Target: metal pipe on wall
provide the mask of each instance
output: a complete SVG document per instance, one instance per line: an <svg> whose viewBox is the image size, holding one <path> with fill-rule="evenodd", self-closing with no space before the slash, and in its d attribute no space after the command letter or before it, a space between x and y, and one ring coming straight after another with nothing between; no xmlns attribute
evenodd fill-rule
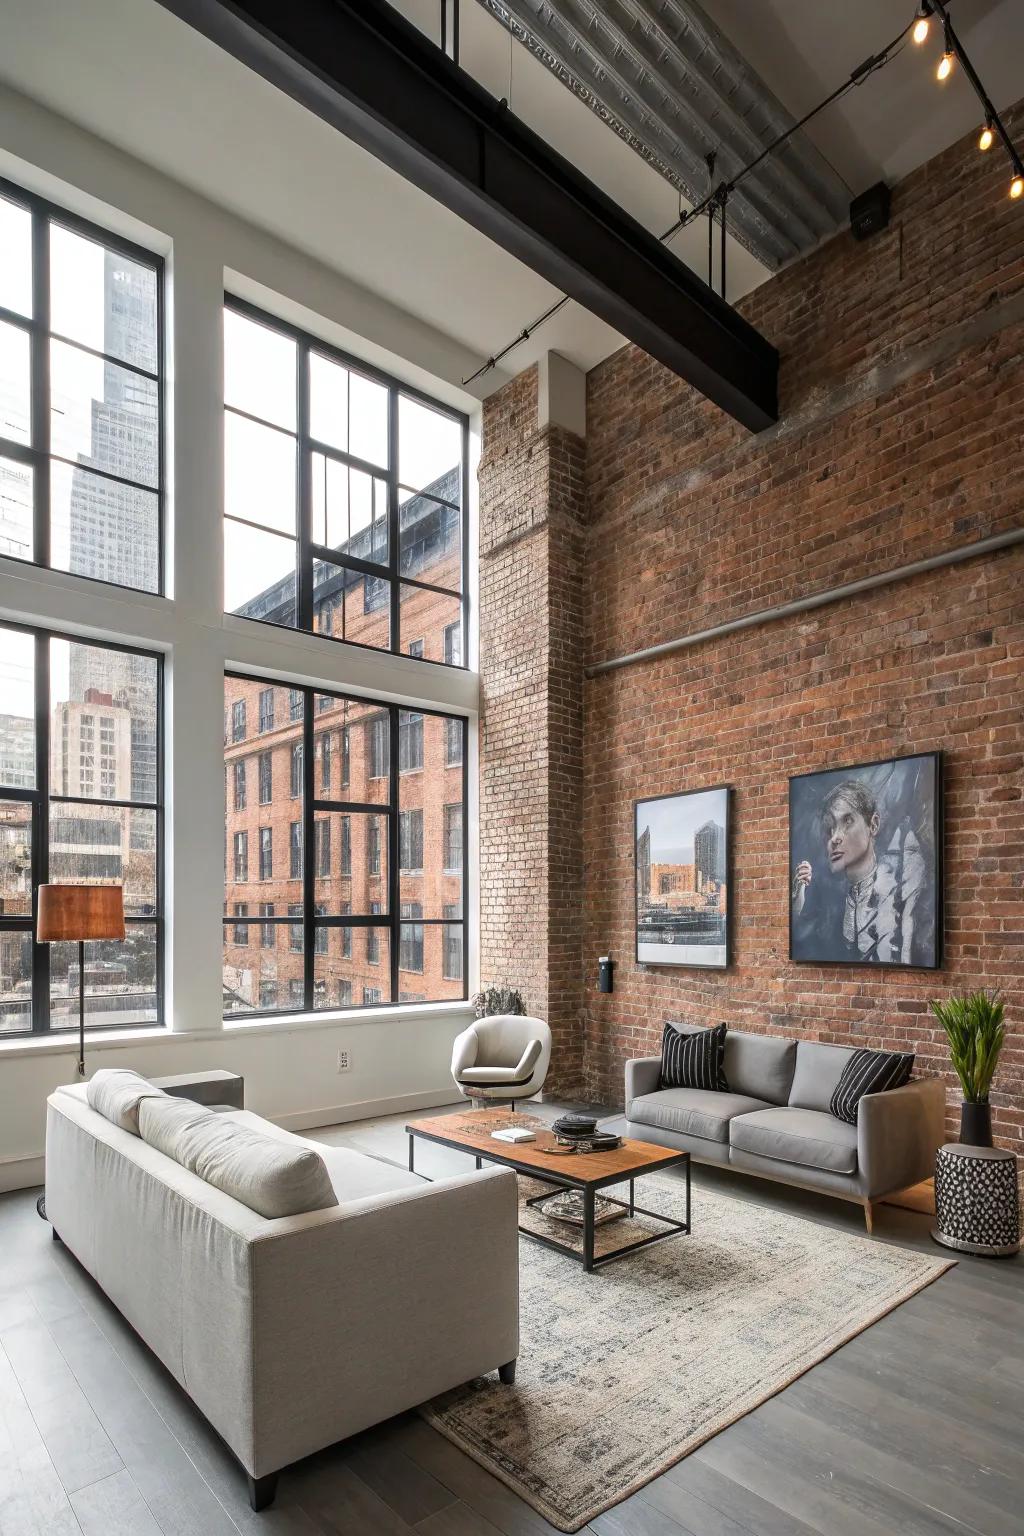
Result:
<svg viewBox="0 0 1024 1536"><path fill-rule="evenodd" d="M652 660L728 635L812 610L925 573L1024 544L1024 528L1018 528L883 572L784 604L762 610L644 649L586 667L584 676L591 678L632 665Z"/></svg>

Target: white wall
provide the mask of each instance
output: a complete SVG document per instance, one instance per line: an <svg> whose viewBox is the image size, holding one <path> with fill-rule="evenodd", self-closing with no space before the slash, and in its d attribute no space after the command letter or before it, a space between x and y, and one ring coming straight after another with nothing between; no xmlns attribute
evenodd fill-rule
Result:
<svg viewBox="0 0 1024 1536"><path fill-rule="evenodd" d="M465 362L463 351L443 335L12 91L0 88L0 173L168 256L169 279L170 597L163 600L0 559L0 616L161 649L167 657L167 797L168 1031L89 1035L89 1064L130 1065L149 1075L222 1065L245 1075L248 1105L293 1126L321 1124L390 1108L414 1108L455 1098L449 1073L451 1040L471 1014L467 1006L436 1005L224 1027L221 1018L221 926L223 891L223 671L231 665L291 682L343 687L397 701L454 708L471 716L469 836L467 852L468 972L470 991L476 985L476 675L367 652L226 616L222 613L222 296L226 285L467 411L476 405L455 383ZM47 1092L74 1076L74 1049L66 1042L0 1042L0 1188L22 1187L39 1179ZM352 1073L335 1072L339 1045L352 1051Z"/></svg>

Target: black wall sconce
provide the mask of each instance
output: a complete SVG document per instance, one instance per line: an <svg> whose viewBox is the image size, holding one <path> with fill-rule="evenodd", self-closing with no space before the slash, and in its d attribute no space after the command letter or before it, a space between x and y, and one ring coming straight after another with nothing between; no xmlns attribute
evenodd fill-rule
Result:
<svg viewBox="0 0 1024 1536"><path fill-rule="evenodd" d="M600 993L611 993L613 989L613 973L614 963L609 956L601 956L599 960L599 969L598 988Z"/></svg>

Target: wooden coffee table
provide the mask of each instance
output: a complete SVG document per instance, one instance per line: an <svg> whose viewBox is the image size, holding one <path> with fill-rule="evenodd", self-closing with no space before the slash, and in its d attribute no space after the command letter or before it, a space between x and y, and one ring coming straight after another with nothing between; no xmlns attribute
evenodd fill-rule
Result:
<svg viewBox="0 0 1024 1536"><path fill-rule="evenodd" d="M584 1206L582 1255L576 1248L521 1226L519 1231L549 1247L581 1260L587 1272L661 1240L691 1232L690 1154L626 1139L618 1148L606 1152L584 1153L555 1151L557 1140L542 1121L526 1114L501 1109L482 1109L410 1121L406 1127L409 1139L408 1169L414 1171L414 1145L417 1138L473 1155L478 1169L486 1159L561 1190L582 1191ZM610 1199L630 1216L641 1215L659 1222L664 1228L606 1254L594 1256L595 1196L599 1190L628 1181L629 1201ZM686 1218L684 1222L639 1207L634 1200L634 1182L640 1176L678 1166L686 1167ZM535 1131L536 1140L518 1144L495 1141L490 1134L493 1130L521 1126ZM526 1202L532 1205L550 1198L547 1192Z"/></svg>

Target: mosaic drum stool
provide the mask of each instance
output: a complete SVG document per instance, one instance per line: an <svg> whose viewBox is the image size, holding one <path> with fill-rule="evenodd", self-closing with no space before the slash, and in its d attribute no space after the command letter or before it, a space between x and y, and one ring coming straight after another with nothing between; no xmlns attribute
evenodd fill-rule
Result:
<svg viewBox="0 0 1024 1536"><path fill-rule="evenodd" d="M954 1143L941 1147L936 1154L935 1192L936 1224L931 1235L939 1243L965 1253L994 1257L1013 1256L1021 1247L1017 1165L1016 1155L1009 1151Z"/></svg>

